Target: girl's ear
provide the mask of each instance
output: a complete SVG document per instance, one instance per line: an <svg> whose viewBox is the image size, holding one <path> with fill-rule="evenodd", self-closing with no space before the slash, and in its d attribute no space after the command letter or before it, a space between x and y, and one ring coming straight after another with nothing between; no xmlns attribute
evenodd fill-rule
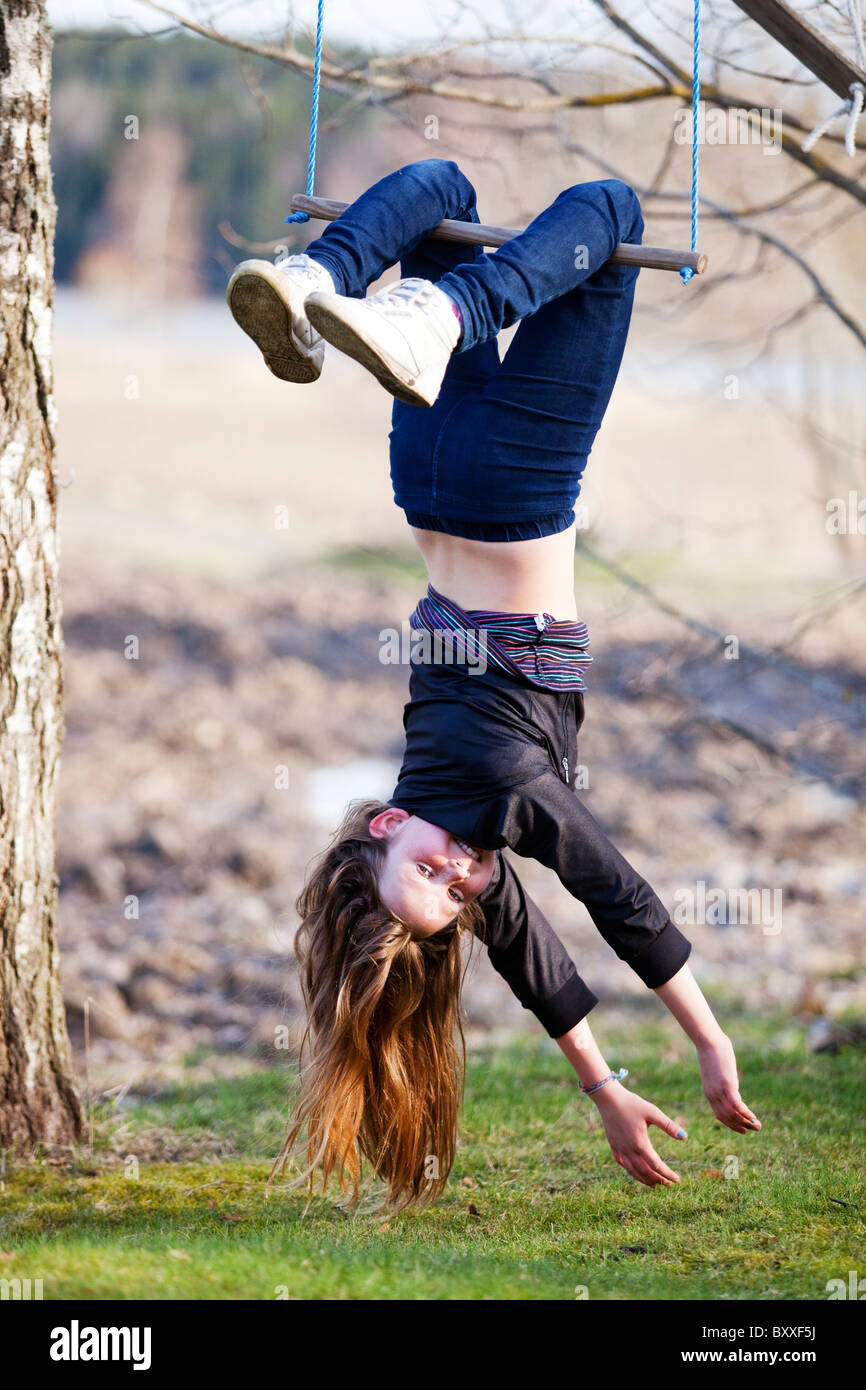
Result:
<svg viewBox="0 0 866 1390"><path fill-rule="evenodd" d="M371 818L368 829L373 838L390 838L398 826L410 818L409 813L400 808L390 807Z"/></svg>

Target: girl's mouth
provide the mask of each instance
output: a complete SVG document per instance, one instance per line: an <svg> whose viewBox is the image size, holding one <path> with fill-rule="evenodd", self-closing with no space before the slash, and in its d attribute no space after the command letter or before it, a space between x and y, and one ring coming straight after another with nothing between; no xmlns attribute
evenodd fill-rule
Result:
<svg viewBox="0 0 866 1390"><path fill-rule="evenodd" d="M455 843L476 862L480 862L480 852L472 847L459 837L454 836Z"/></svg>

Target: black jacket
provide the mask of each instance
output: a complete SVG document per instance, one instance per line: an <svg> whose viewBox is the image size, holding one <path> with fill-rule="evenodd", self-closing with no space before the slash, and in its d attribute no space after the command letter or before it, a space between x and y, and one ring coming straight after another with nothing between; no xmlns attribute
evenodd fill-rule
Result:
<svg viewBox="0 0 866 1390"><path fill-rule="evenodd" d="M582 693L550 691L489 667L483 674L467 666L440 663L412 665L409 700L403 713L407 747L391 803L484 849L511 848L517 855L533 858L554 870L567 889L584 904L601 935L649 988L669 981L686 961L692 949L651 887L613 846L575 792L572 779L578 761L577 734L585 716ZM533 1012L552 1038L564 1035L598 1002L581 978L561 941L522 886L512 866L499 854L491 882L478 899L485 916L483 935L491 961L526 1008Z"/></svg>

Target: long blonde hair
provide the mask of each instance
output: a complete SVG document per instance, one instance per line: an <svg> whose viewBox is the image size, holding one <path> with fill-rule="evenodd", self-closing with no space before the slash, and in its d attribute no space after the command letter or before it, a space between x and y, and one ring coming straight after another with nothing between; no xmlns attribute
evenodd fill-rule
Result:
<svg viewBox="0 0 866 1390"><path fill-rule="evenodd" d="M449 925L428 938L417 938L381 903L377 883L387 844L369 833L370 820L389 807L378 801L353 802L331 842L313 866L296 904L302 921L294 938L308 1018L299 1053L299 1090L286 1139L270 1177L284 1173L302 1131L306 1128L305 1169L289 1186L307 1183L312 1196L316 1168L322 1168L322 1193L335 1173L347 1208L358 1206L362 1155L387 1187L378 1206L402 1208L439 1197L454 1162L465 1071L465 1040L460 1014L460 993L464 970L460 938L481 920L481 908L470 902Z"/></svg>

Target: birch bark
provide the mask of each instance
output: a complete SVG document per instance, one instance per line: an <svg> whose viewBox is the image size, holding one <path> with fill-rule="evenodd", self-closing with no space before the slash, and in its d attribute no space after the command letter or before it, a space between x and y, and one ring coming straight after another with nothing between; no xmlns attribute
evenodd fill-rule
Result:
<svg viewBox="0 0 866 1390"><path fill-rule="evenodd" d="M81 1111L74 1083L60 987L56 934L57 896L54 845L55 798L63 727L60 606L57 559L57 496L53 469L56 419L52 371L54 201L48 148L52 37L42 0L2 0L0 7L0 1150L72 1142L80 1131Z"/></svg>

